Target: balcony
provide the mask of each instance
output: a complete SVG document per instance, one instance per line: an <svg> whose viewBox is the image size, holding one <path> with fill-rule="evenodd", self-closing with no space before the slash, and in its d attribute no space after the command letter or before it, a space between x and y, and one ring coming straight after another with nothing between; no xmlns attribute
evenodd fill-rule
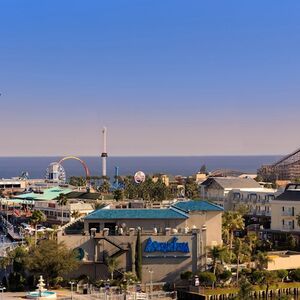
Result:
<svg viewBox="0 0 300 300"><path fill-rule="evenodd" d="M286 230L291 231L289 230L294 230L294 226L286 224L287 225L282 225L282 230Z"/></svg>
<svg viewBox="0 0 300 300"><path fill-rule="evenodd" d="M283 216L294 217L295 215L293 211L283 211L281 215Z"/></svg>

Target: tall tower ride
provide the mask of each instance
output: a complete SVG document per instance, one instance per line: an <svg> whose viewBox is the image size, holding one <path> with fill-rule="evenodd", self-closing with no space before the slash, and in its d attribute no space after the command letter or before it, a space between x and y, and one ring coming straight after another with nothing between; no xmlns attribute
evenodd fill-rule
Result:
<svg viewBox="0 0 300 300"><path fill-rule="evenodd" d="M107 153L107 128L105 127L104 126L102 131L103 137L103 151L101 155L102 159L102 176L107 176L107 173L106 160L108 156Z"/></svg>

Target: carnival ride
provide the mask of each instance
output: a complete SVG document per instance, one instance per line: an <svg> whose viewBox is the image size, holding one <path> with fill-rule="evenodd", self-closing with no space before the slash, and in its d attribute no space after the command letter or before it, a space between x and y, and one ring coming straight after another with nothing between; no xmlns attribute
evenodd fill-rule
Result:
<svg viewBox="0 0 300 300"><path fill-rule="evenodd" d="M67 178L65 170L62 164L64 161L69 160L75 160L80 162L85 172L85 176L87 180L88 181L90 177L90 172L88 167L86 163L81 159L75 156L66 156L61 159L57 162L52 162L48 167L46 170L45 179L50 182L52 182L65 183Z"/></svg>

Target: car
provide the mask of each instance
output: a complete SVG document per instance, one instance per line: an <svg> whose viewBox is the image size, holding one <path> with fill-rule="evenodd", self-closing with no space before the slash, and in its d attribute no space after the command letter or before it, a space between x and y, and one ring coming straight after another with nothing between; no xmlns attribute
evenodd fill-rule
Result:
<svg viewBox="0 0 300 300"><path fill-rule="evenodd" d="M20 224L23 229L23 231L28 233L31 234L35 231L33 227L29 224L26 223L22 223Z"/></svg>
<svg viewBox="0 0 300 300"><path fill-rule="evenodd" d="M37 225L37 232L44 232L47 228L46 227L41 225Z"/></svg>

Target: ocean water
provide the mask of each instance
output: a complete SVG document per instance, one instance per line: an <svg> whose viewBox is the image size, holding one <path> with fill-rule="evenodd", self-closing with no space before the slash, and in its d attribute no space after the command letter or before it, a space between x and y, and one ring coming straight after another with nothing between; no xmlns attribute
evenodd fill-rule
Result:
<svg viewBox="0 0 300 300"><path fill-rule="evenodd" d="M255 172L263 164L273 163L281 157L279 156L269 155L271 156L191 156L145 157L107 157L107 175L113 178L114 174L115 166L119 166L119 175L126 175L133 174L139 170L143 171L147 174L156 173L161 173L184 176L194 174L199 171L200 168L204 163L209 171L218 169L228 169L246 172ZM43 178L48 165L52 162L59 161L62 157L0 157L0 178L9 178L21 175L23 171L29 172L30 178ZM80 162L72 160L62 162L68 177L73 175L76 176L84 176L85 174ZM80 157L87 165L90 170L91 175L101 175L101 157Z"/></svg>

